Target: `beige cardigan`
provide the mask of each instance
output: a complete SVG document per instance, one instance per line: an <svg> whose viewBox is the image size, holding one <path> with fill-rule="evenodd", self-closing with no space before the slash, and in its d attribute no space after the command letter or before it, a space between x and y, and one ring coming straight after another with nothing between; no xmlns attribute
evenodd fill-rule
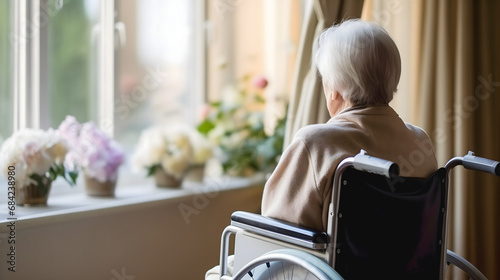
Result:
<svg viewBox="0 0 500 280"><path fill-rule="evenodd" d="M431 142L427 134L420 128L403 122L392 108L388 106L377 106L373 107L356 107L345 110L324 124L309 125L299 130L290 145L284 152L276 168L264 188L262 204L262 214L268 216L288 221L319 230L326 231L328 207L331 196L332 176L337 166L344 158L356 155L362 149L366 150L369 155L390 160L400 165L400 176L427 177L437 169L437 163Z"/></svg>

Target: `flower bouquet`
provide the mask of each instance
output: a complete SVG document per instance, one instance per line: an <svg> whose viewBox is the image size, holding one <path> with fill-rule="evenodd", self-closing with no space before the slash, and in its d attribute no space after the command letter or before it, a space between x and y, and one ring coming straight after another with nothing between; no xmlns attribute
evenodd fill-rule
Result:
<svg viewBox="0 0 500 280"><path fill-rule="evenodd" d="M224 174L236 176L247 176L260 171L268 172L273 170L282 151L284 134L285 118L279 118L272 134L266 133L264 125L264 110L265 100L258 92L267 86L267 80L260 75L251 80L251 88L247 84L250 77L245 76L236 87L232 85L225 88L222 95L222 101L210 103L204 120L198 125L198 130L205 135L218 147L217 156L221 163Z"/></svg>
<svg viewBox="0 0 500 280"><path fill-rule="evenodd" d="M136 168L141 169L146 169L148 177L154 175L157 186L173 187L177 187L181 185L186 172L190 166L204 163L211 155L211 147L203 140L203 136L199 134L193 129L187 126L163 126L157 125L144 130L141 135L134 155L133 161Z"/></svg>
<svg viewBox="0 0 500 280"><path fill-rule="evenodd" d="M68 169L83 171L85 178L85 185L87 194L99 196L113 196L116 185L119 168L124 161L124 152L119 144L104 133L92 122L81 124L72 116L67 116L59 127L60 133L66 140L70 149L66 157L65 164Z"/></svg>
<svg viewBox="0 0 500 280"><path fill-rule="evenodd" d="M39 129L32 129L28 128L16 132L4 142L0 150L0 167L6 178L9 178L9 182L14 182L16 203L20 205L29 204L46 204L52 182L58 177L62 177L71 185L75 184L78 173L73 171L68 172L63 164L68 150L66 142L57 130L50 129L46 131Z"/></svg>

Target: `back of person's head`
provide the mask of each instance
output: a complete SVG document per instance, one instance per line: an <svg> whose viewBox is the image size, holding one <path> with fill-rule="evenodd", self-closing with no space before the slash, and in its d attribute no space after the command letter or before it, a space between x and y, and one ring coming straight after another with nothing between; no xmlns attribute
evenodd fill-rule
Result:
<svg viewBox="0 0 500 280"><path fill-rule="evenodd" d="M388 104L397 90L401 72L401 60L397 46L387 32L381 27L376 24L359 20L348 20L324 30L315 44L314 62L324 82L329 89L338 91L343 97L354 105L373 105Z"/></svg>

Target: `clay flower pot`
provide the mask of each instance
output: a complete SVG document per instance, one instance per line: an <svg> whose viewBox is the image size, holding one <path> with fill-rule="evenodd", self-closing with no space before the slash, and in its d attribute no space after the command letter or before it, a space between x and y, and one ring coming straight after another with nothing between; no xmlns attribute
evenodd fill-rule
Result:
<svg viewBox="0 0 500 280"><path fill-rule="evenodd" d="M34 183L18 188L16 186L16 196L15 200L17 205L47 205L48 196L50 191L52 182L48 178L44 178L44 186L39 186L38 184Z"/></svg>
<svg viewBox="0 0 500 280"><path fill-rule="evenodd" d="M87 194L91 196L105 196L110 197L114 196L115 192L116 184L116 180L112 181L101 182L89 176L85 175L85 189Z"/></svg>
<svg viewBox="0 0 500 280"><path fill-rule="evenodd" d="M166 173L162 168L156 168L154 175L155 181L156 186L161 187L177 188L181 186L182 184L183 178L181 177L179 178L170 174Z"/></svg>
<svg viewBox="0 0 500 280"><path fill-rule="evenodd" d="M185 178L186 180L194 182L203 182L204 178L205 170L205 164L199 164L195 165L190 165L186 173Z"/></svg>

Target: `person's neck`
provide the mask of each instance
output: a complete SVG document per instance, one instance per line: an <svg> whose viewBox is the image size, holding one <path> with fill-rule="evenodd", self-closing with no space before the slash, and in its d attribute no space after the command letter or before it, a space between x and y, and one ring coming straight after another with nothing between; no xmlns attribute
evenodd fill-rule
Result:
<svg viewBox="0 0 500 280"><path fill-rule="evenodd" d="M343 99L343 101L341 105L339 106L338 107L334 115L332 116L336 116L342 112L352 107L353 107L352 103Z"/></svg>

